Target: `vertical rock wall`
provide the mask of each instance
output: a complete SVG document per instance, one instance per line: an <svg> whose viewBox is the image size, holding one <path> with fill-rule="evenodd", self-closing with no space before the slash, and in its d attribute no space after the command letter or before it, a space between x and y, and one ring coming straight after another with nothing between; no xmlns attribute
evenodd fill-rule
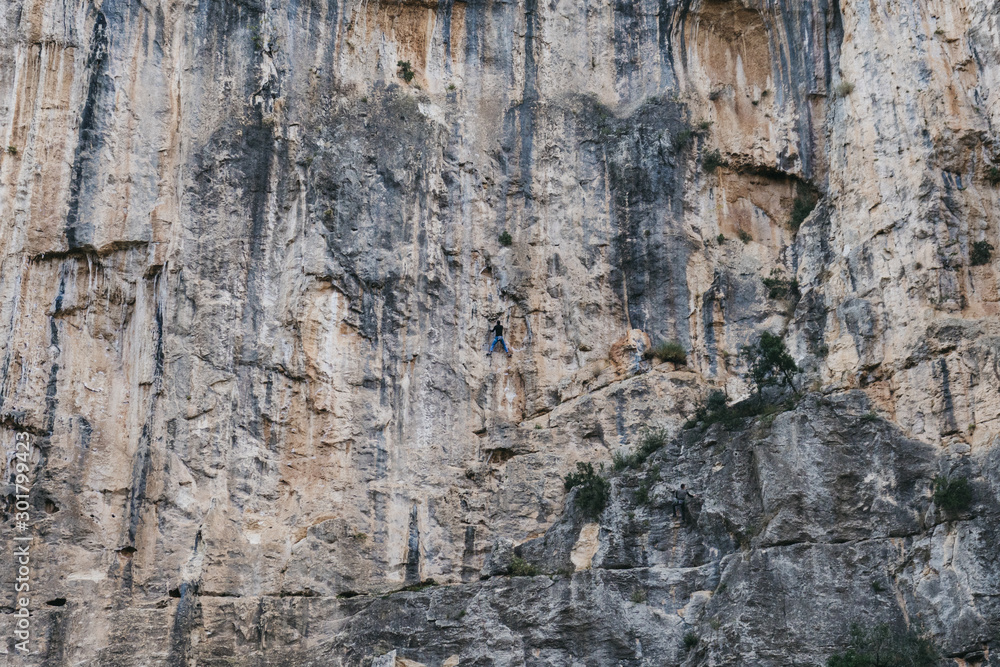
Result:
<svg viewBox="0 0 1000 667"><path fill-rule="evenodd" d="M25 429L40 443L33 469L40 599L68 601L39 613L50 664L102 661L136 626L149 629L143 662L183 664L205 634L201 599L263 600L385 591L428 578L451 583L476 580L494 535L522 541L544 534L564 509L562 477L579 460L604 461L652 424L675 432L711 385L744 395L736 351L762 329L785 333L809 383L832 389L861 388L908 433L953 458L995 447L999 402L997 262L970 266L972 242L997 245L997 189L988 180L997 152L1000 15L988 2L586 1L91 1L13 0L0 8L0 133L0 323L0 418L6 439ZM648 345L670 338L690 349L686 369L642 360ZM489 327L499 317L514 354L485 356ZM815 192L820 202L796 232L787 223L801 193ZM798 289L772 299L766 278L797 280ZM722 166L704 169L716 150Z"/></svg>

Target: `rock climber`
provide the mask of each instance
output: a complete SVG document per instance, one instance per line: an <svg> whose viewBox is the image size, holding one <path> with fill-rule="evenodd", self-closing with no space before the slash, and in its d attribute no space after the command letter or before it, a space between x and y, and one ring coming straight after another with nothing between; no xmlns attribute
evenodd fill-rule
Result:
<svg viewBox="0 0 1000 667"><path fill-rule="evenodd" d="M503 337L504 328L498 319L492 330L494 337L487 356L491 355L495 346L499 342L505 352L506 352L509 357L511 354L510 350L509 350Z"/></svg>
<svg viewBox="0 0 1000 667"><path fill-rule="evenodd" d="M689 517L687 510L687 500L690 498L696 498L696 496L687 489L685 484L681 484L680 489L676 490L674 495L675 499L673 510L673 516L677 516L678 507L680 510L680 516L683 520Z"/></svg>

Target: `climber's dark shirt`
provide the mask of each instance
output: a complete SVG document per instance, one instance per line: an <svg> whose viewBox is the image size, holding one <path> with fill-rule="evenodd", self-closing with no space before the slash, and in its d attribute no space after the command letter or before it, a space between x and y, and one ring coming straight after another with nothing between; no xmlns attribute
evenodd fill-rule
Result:
<svg viewBox="0 0 1000 667"><path fill-rule="evenodd" d="M504 328L501 324L497 323L492 330L496 337L502 337L503 335Z"/></svg>

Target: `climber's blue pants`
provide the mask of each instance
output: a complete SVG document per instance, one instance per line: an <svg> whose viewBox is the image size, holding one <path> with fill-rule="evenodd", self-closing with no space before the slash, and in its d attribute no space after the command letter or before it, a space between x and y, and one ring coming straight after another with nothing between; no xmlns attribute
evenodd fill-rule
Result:
<svg viewBox="0 0 1000 667"><path fill-rule="evenodd" d="M492 354L494 348L497 344L499 342L503 348L504 352L508 354L510 353L503 338L497 335L490 346L488 354Z"/></svg>

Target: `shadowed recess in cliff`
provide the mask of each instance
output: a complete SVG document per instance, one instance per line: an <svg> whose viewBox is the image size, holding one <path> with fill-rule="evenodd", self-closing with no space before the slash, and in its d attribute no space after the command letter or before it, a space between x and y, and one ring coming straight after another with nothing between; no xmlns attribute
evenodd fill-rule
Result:
<svg viewBox="0 0 1000 667"><path fill-rule="evenodd" d="M448 75L452 75L452 29L454 10L454 4L455 0L439 0L438 4L441 23L441 37L444 49L444 61L445 71Z"/></svg>
<svg viewBox="0 0 1000 667"><path fill-rule="evenodd" d="M814 113L822 113L822 106L813 106L827 94L831 78L832 62L836 60L841 34L838 3L818 2L807 6L783 0L776 4L753 0L706 0L700 4L684 0L673 25L668 28L678 36L666 38L675 42L682 68L690 75L697 71L707 78L718 121L748 135L765 129L771 119L762 100L771 97L776 108L793 107L797 145L790 153L783 150L776 156L778 169L812 178L814 174L817 146L824 140L816 133Z"/></svg>
<svg viewBox="0 0 1000 667"><path fill-rule="evenodd" d="M263 122L262 112L257 110L258 122L242 130L243 142L238 148L241 155L234 166L245 188L243 201L247 204L251 227L245 237L249 247L249 260L246 267L245 285L246 295L242 316L243 330L246 334L260 334L262 325L262 310L261 301L268 288L264 284L269 268L267 261L271 245L269 220L271 212L269 208L269 197L274 160L280 160L287 164L287 150L284 145L276 147L273 129ZM240 357L243 361L255 363L258 359L258 348L259 338L255 335L244 335ZM276 148L279 156L274 155Z"/></svg>
<svg viewBox="0 0 1000 667"><path fill-rule="evenodd" d="M420 582L420 536L418 516L418 507L414 504L411 508L410 512L406 555L405 560L405 572L404 583L408 585Z"/></svg>
<svg viewBox="0 0 1000 667"><path fill-rule="evenodd" d="M584 97L577 131L594 145L594 158L604 163L611 198L608 203L614 232L612 246L610 282L623 305L631 328L643 329L653 338L677 339L686 344L689 336L687 321L689 307L686 271L689 253L694 249L683 228L683 209L685 164L699 139L692 134L683 106L677 103L663 100L650 100L631 115L619 118L598 103ZM682 142L678 137L691 137Z"/></svg>
<svg viewBox="0 0 1000 667"><path fill-rule="evenodd" d="M115 51L127 49L141 23L136 17L145 9L135 0L107 0L97 9L93 4L89 10L94 11L85 69L86 75L85 94L80 115L77 142L70 177L64 233L69 250L91 244L94 240L94 216L102 196L102 189L106 187L111 166L102 164L102 155L113 132L117 131L115 115L119 110L117 83L117 72L113 67Z"/></svg>
<svg viewBox="0 0 1000 667"><path fill-rule="evenodd" d="M160 282L160 276L158 272L151 279L140 285L140 289L148 289L154 308L153 318L155 327L152 333L156 339L153 345L153 371L148 393L144 394L147 400L145 413L135 454L133 455L132 470L127 511L127 547L135 548L145 506L148 500L146 493L150 480L150 476L154 474L153 432L156 427L157 408L163 379L164 359L163 326L163 296L158 293L163 286Z"/></svg>
<svg viewBox="0 0 1000 667"><path fill-rule="evenodd" d="M87 64L89 74L86 98L80 118L79 135L71 178L65 229L68 246L72 249L89 243L93 235L93 224L89 220L81 223L80 218L81 199L88 201L99 191L95 178L99 172L98 165L99 156L107 128L101 126L114 104L114 80L108 76L110 42L107 18L103 12L98 12L95 18Z"/></svg>
<svg viewBox="0 0 1000 667"><path fill-rule="evenodd" d="M520 150L520 172L519 176L527 210L530 210L532 195L532 175L533 147L535 128L535 108L538 100L537 81L537 70L535 50L535 40L536 24L538 20L537 0L525 0L525 35L524 52L525 56L524 73L524 85L521 104L518 111Z"/></svg>
<svg viewBox="0 0 1000 667"><path fill-rule="evenodd" d="M180 600L174 613L174 618L170 633L169 653L166 664L170 667L187 667L189 663L189 654L192 649L192 631L194 627L201 624L202 612L196 585L184 582L179 586Z"/></svg>
<svg viewBox="0 0 1000 667"><path fill-rule="evenodd" d="M830 93L834 64L838 61L843 33L841 13L839 0L819 0L806 6L795 0L782 0L779 6L770 8L766 16L770 17L769 25L781 27L769 32L772 53L780 53L780 57L771 59L776 69L776 80L780 82L776 92L778 104L783 104L786 96L793 101L798 111L799 149L802 176L809 180L816 175L816 161L824 139L821 134L823 117L814 117L815 112L823 113L823 106L814 107L812 101ZM788 156L782 156L778 166L790 171L794 165ZM757 0L763 13L768 6L767 0Z"/></svg>
<svg viewBox="0 0 1000 667"><path fill-rule="evenodd" d="M262 300L266 297L270 255L273 251L271 240L273 211L269 207L271 193L275 188L282 189L287 170L276 170L277 163L284 165L290 163L287 143L277 141L275 130L276 120L272 101L281 96L281 78L256 73L254 67L244 70L244 87L250 95L251 106L245 110L245 120L237 127L230 128L237 140L228 142L226 137L218 137L234 154L225 166L219 165L228 182L239 182L243 190L243 200L251 228L238 234L249 246L247 263L245 267L245 300L242 314L243 332L255 334L243 336L240 360L251 363L258 362L258 345L262 327ZM222 34L232 33L228 26L238 26L245 21L251 36L257 35L256 17L239 11L209 9L213 27ZM254 61L260 61L264 56L254 47ZM260 37L252 37L248 44L256 46ZM251 10L257 9L256 4L247 4Z"/></svg>
<svg viewBox="0 0 1000 667"><path fill-rule="evenodd" d="M639 86L647 76L648 64L643 59L643 46L653 35L658 33L661 63L661 76L666 80L659 82L660 89L674 86L673 74L663 61L670 62L669 50L665 50L669 43L669 33L663 34L662 29L668 26L673 8L668 8L661 1L658 10L652 10L648 2L636 2L629 0L616 0L613 5L614 9L613 19L615 52L614 56L615 88L620 95L627 96Z"/></svg>

